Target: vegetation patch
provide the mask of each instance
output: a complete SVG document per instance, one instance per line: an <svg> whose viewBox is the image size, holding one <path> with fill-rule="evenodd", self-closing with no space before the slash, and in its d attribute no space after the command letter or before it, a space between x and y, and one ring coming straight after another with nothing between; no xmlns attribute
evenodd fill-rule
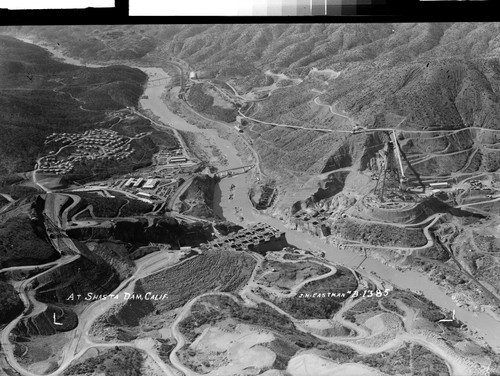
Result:
<svg viewBox="0 0 500 376"><path fill-rule="evenodd" d="M337 272L335 275L308 283L300 289L294 297L288 298L277 298L270 294L262 293L264 297L272 302L295 318L298 319L328 319L340 309L343 301L347 299L358 286L356 278L348 269L337 267Z"/></svg>
<svg viewBox="0 0 500 376"><path fill-rule="evenodd" d="M45 139L49 134L63 130L67 132L81 131L95 127L96 123L105 120L107 110L116 109L136 105L143 90L142 86L147 78L146 74L137 69L121 66L115 66L104 68L95 68L79 67L53 60L51 54L40 47L6 36L0 36L0 43L3 53L0 57L0 106L3 110L0 116L0 127L3 143L0 152L0 176L33 169L36 157L42 153Z"/></svg>
<svg viewBox="0 0 500 376"><path fill-rule="evenodd" d="M129 347L120 347L116 346L114 349L106 350L99 350L99 355L80 361L81 360L74 361L70 367L64 371L63 376L92 375L99 372L105 375L116 376L120 375L127 376L142 376L142 369L146 355L137 349Z"/></svg>
<svg viewBox="0 0 500 376"><path fill-rule="evenodd" d="M95 294L106 294L110 292L119 285L120 279L118 274L115 269L111 266L102 258L96 255L88 255L54 269L37 279L38 287L35 295L36 299L42 302L75 305L82 302L88 293ZM76 296L80 294L80 299Z"/></svg>
<svg viewBox="0 0 500 376"><path fill-rule="evenodd" d="M10 284L6 282L0 281L0 325L9 322L23 312L24 305L18 295L14 288Z"/></svg>
<svg viewBox="0 0 500 376"><path fill-rule="evenodd" d="M386 312L385 310L388 310L399 315L404 316L405 313L397 306L392 298L384 296L380 297L381 298L375 296L371 297L360 298L361 300L357 302L355 306L346 311L343 316L347 320L356 323L357 321L358 315L362 315L365 317L372 317L378 314Z"/></svg>
<svg viewBox="0 0 500 376"><path fill-rule="evenodd" d="M124 196L123 195L112 198L108 197L103 197L94 193L78 192L78 194L82 199L78 205L71 210L68 216L70 218L81 210L89 205L93 206L93 212L96 217L109 218L135 216L149 212L153 209L153 205L137 200L132 199Z"/></svg>
<svg viewBox="0 0 500 376"><path fill-rule="evenodd" d="M181 264L147 277L142 280L145 290L150 291L154 294L168 294L168 300L157 301L155 305L162 310L166 311L180 307L195 296L211 291L218 291L227 292L236 291L246 284L255 266L256 262L252 257L244 253L224 250L218 251L207 251L200 255Z"/></svg>
<svg viewBox="0 0 500 376"><path fill-rule="evenodd" d="M35 195L40 191L32 187L25 186L16 184L13 185L5 185L0 187L0 192L8 194L15 200L17 200ZM0 196L0 205L4 199L8 204L8 201L2 196Z"/></svg>
<svg viewBox="0 0 500 376"><path fill-rule="evenodd" d="M366 243L373 245L380 246L409 247L419 247L427 244L427 239L421 229L417 228L405 228L388 225L365 223L360 223L354 220L347 218L339 218L332 226L332 233L337 233L340 237L344 239Z"/></svg>
<svg viewBox="0 0 500 376"><path fill-rule="evenodd" d="M440 308L427 298L423 296L417 295L409 291L401 290L394 290L390 293L391 298L399 300L406 305L412 308L419 310L422 317L432 322L434 322L445 318L445 316L442 312Z"/></svg>
<svg viewBox="0 0 500 376"><path fill-rule="evenodd" d="M331 269L320 264L308 261L292 263L265 260L262 266L262 272L261 276L257 281L265 286L288 290L309 278L322 275L328 273Z"/></svg>
<svg viewBox="0 0 500 376"><path fill-rule="evenodd" d="M286 316L281 314L266 304L259 304L257 308L249 307L244 307L229 297L216 295L204 297L197 301L192 307L191 314L178 325L182 333L190 343L194 341L206 325L213 325L228 318L232 318L247 325L252 325L259 329L263 328L274 332L282 341L286 341L286 349L282 348L283 355L287 357L291 355L294 349L325 348L331 348L338 345L331 345L317 338L312 335L298 330L293 322ZM345 346L337 346L351 355L356 353ZM273 343L284 348L283 342Z"/></svg>
<svg viewBox="0 0 500 376"><path fill-rule="evenodd" d="M214 98L204 92L204 84L195 84L190 88L188 97L189 101L197 111L205 113L219 120L230 123L235 121L238 112L236 108L226 108L214 105Z"/></svg>
<svg viewBox="0 0 500 376"><path fill-rule="evenodd" d="M438 356L421 345L416 344L411 346L411 356L413 363L413 375L419 376L436 375L442 376L443 375L449 375L449 371L447 366L444 360Z"/></svg>
<svg viewBox="0 0 500 376"><path fill-rule="evenodd" d="M43 225L29 218L27 214L9 218L0 224L0 268L22 265L39 264L52 261L58 258L59 254L54 250L50 244L42 239L44 235L44 230Z"/></svg>
<svg viewBox="0 0 500 376"><path fill-rule="evenodd" d="M53 305L48 305L46 310L39 314L27 318L25 317L18 323L14 330L15 334L22 337L45 336L55 335L58 332L66 332L75 328L78 324L78 316L71 309L63 308ZM56 325L54 322L54 316L57 321L60 325Z"/></svg>
<svg viewBox="0 0 500 376"><path fill-rule="evenodd" d="M145 301L129 299L116 316L121 317L130 312L129 319L123 321L132 326L138 324L136 319L132 320L132 316L137 317L139 312L143 312L140 317L145 315L144 307L148 307L146 313L153 312L153 307L157 314L181 307L193 298L201 294L212 291L230 292L236 291L246 284L257 262L250 256L239 252L220 250L222 251L207 251L200 255L181 264L149 276L140 280L140 284L136 284L134 293L139 294L149 292L154 296L162 296L166 294L167 299Z"/></svg>
<svg viewBox="0 0 500 376"><path fill-rule="evenodd" d="M395 375L403 373L410 373L410 356L414 356L413 361L423 356L422 361L428 360L432 365L427 366L425 370L431 371L430 375L440 375L439 371L448 376L446 365L442 359L429 353L426 349L406 343L398 349L369 355L361 355L347 346L328 343L317 338L312 335L298 330L293 323L285 316L280 314L266 304L259 304L257 308L244 307L227 296L208 296L199 300L192 306L190 315L180 323L180 330L190 344L200 335L207 326L213 326L220 322L231 318L248 325L253 325L258 328L274 332L276 339L263 345L273 351L277 355L273 368L285 370L289 361L300 350L315 348L325 357L339 363L361 363L391 375ZM188 351L186 346L182 351Z"/></svg>

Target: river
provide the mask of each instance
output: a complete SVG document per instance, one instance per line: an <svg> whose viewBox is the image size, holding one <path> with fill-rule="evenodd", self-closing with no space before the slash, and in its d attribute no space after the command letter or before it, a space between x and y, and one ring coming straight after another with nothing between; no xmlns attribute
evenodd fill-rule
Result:
<svg viewBox="0 0 500 376"><path fill-rule="evenodd" d="M355 268L363 260L362 256L327 244L320 239L304 233L288 230L280 220L258 213L252 206L248 196L250 173L222 179L220 183L220 212L226 219L237 223L250 224L258 222L265 222L286 232L286 236L289 243L299 248L306 249L320 249L325 251L327 260ZM369 276L369 272L374 272L382 279L396 286L413 290L422 290L425 296L439 306L447 309L456 311L456 317L467 325L470 329L475 329L496 352L500 354L500 323L485 313L474 313L458 307L448 295L426 277L414 271L401 272L372 259L366 259L363 264L365 269L359 271ZM217 147L226 156L229 168L241 166L245 164L238 156L238 152L232 143L220 137L214 129L201 129L189 123L168 109L161 98L165 87L161 86L147 87L145 93L148 99L141 99L141 106L145 109L151 110L163 123L167 123L177 130L194 132L203 135L207 142ZM71 64L91 67L103 67L95 64L84 64L79 61L65 56L59 50L49 48L57 58ZM167 73L160 68L154 67L149 68L137 67L147 73L151 78L168 77ZM234 198L229 200L231 183L236 186L233 191ZM49 50L46 45L40 46Z"/></svg>
<svg viewBox="0 0 500 376"><path fill-rule="evenodd" d="M220 191L215 194L220 196L220 215L230 221L247 225L259 222L265 222L286 232L286 237L289 243L303 249L320 249L325 251L326 257L329 261L351 267L359 266L364 257L355 253L326 244L323 240L305 233L287 229L281 220L258 213L253 207L248 196L250 173L231 177L225 178L219 183ZM473 329L477 330L484 339L495 351L500 353L500 323L485 313L474 313L458 307L450 297L426 277L416 271L399 271L376 260L368 258L363 263L365 269L360 271L368 276L371 271L389 283L404 289L421 290L425 296L439 306L456 312L456 317ZM179 130L198 132L209 135L212 143L227 153L229 164L236 166L244 164L238 156L235 147L226 140L220 138L215 130L200 129L190 124L169 110L160 98L164 87L153 87L146 90L147 99L141 101L142 107L150 110L164 122L170 123L174 127ZM233 191L233 199L229 201L230 187L233 183L236 186Z"/></svg>

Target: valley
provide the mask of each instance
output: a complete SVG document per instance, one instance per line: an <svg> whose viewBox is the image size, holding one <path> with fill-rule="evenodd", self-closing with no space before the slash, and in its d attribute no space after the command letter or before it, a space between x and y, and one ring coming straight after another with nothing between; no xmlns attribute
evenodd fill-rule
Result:
<svg viewBox="0 0 500 376"><path fill-rule="evenodd" d="M110 105L95 131L50 136L70 139L70 146L104 141L87 155L91 165L71 166L57 160L62 157L78 161L78 155L64 145L37 155L35 170L27 177L38 189L37 198L9 199L1 213L8 222L30 212L31 225L48 253L26 263L25 256L3 263L0 276L13 286L26 309L12 308L19 315L2 326L0 369L25 375L80 375L98 364L102 371L113 372L117 357L126 356L137 374L160 375L236 374L305 375L307 369L330 374L358 373L479 375L499 372L498 288L495 281L498 216L494 208L499 198L496 153L498 127L485 125L421 127L408 116L389 114L372 122L366 109L355 111L347 98L335 98L351 76L346 69L313 69L310 74L278 69L248 72L248 76L217 73L193 65L181 52L175 60L157 60L157 50L144 59L116 58L116 62L147 73L149 79L139 100L117 109ZM269 234L248 239L238 235L264 223L289 244L276 251ZM95 161L122 144L131 144L132 159L124 163L120 159L101 165ZM56 157L57 166L44 166L48 154ZM237 114L230 122L220 106ZM94 302L83 299L87 291L98 297ZM192 102L209 100L207 107ZM240 240L227 242L227 234ZM53 348L52 356L42 349ZM214 243L228 244L214 249Z"/></svg>

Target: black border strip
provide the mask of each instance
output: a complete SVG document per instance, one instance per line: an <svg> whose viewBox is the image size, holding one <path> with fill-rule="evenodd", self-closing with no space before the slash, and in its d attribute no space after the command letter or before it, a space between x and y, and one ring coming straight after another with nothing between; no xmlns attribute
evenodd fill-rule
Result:
<svg viewBox="0 0 500 376"><path fill-rule="evenodd" d="M250 24L263 23L333 23L398 22L477 22L500 21L500 14L496 9L495 0L479 1L433 1L411 0L387 0L379 4L361 5L356 9L356 15L334 16L286 16L280 17L272 16L268 17L262 16L255 17L249 16L234 17L180 16L129 16L129 0L115 0L115 8L95 8L64 10L10 10L0 9L0 25L16 26L21 25L102 25L125 24L156 24L233 23ZM188 0L162 0L166 1L190 1Z"/></svg>

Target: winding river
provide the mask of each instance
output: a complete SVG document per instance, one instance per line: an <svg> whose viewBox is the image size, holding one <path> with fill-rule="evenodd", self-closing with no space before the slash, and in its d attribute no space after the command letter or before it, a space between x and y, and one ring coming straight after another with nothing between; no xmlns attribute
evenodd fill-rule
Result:
<svg viewBox="0 0 500 376"><path fill-rule="evenodd" d="M258 213L252 206L248 196L250 173L223 179L220 183L220 214L230 221L237 223L250 224L258 222L265 222L286 232L286 236L289 243L303 249L320 249L325 251L327 259L335 263L353 267L357 267L365 257L327 244L320 239L304 233L288 230L280 220ZM413 290L422 290L425 296L441 307L456 311L456 317L467 325L470 329L475 329L496 352L500 354L500 323L486 313L473 313L456 306L452 299L426 277L414 271L401 272L372 259L368 259L363 262L364 269L359 272L366 273L373 272L382 279L396 286ZM200 134L210 143L215 146L227 157L227 168L238 167L246 164L240 158L234 145L226 139L221 138L214 129L201 129L189 123L179 116L168 109L161 98L165 88L164 86L147 87L145 93L148 99L141 99L141 106L145 109L152 111L163 122L178 130L192 132ZM84 64L79 61L65 56L58 50L44 44L39 46L47 49L54 54L56 58L61 59L70 64L92 67L101 67L94 64ZM149 68L137 67L147 73L151 78L168 77L167 72L160 68L154 67ZM229 200L231 183L236 186L233 191L234 198ZM28 38L18 38L30 42Z"/></svg>
<svg viewBox="0 0 500 376"><path fill-rule="evenodd" d="M351 267L357 267L362 261L364 257L355 253L335 247L326 243L320 239L307 234L287 229L282 221L259 213L253 207L248 197L250 173L223 179L220 183L220 212L227 220L237 223L251 224L258 222L264 222L274 226L286 232L288 242L302 249L320 249L325 251L327 260ZM496 352L500 352L500 323L486 313L474 313L458 307L451 298L426 277L415 271L399 271L376 260L368 258L363 263L364 268L363 273L373 272L384 280L401 288L406 288L423 291L424 295L439 306L451 310L455 310L457 318L467 324L469 328L477 330L484 339ZM240 166L245 163L239 158L236 148L225 139L220 138L215 130L200 129L188 123L183 119L169 110L160 98L165 88L161 87L151 87L146 90L147 99L141 101L142 107L150 110L164 122L170 124L178 130L197 132L209 135L211 140L220 150L224 150L230 166ZM229 201L230 187L233 183L236 186L233 191L233 199Z"/></svg>

